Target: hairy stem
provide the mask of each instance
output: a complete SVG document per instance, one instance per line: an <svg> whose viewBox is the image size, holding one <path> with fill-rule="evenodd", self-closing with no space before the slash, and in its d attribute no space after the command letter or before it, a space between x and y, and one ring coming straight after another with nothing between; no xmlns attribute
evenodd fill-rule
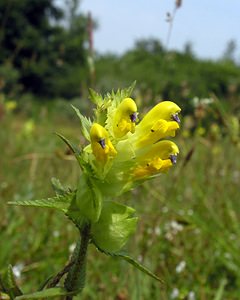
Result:
<svg viewBox="0 0 240 300"><path fill-rule="evenodd" d="M80 234L81 238L74 251L71 261L73 261L74 262L69 271L64 284L67 291L72 292L76 291L77 293L81 292L85 285L86 265L86 263L87 251L90 238L90 225L86 225L80 232ZM73 296L67 296L66 300L71 300Z"/></svg>

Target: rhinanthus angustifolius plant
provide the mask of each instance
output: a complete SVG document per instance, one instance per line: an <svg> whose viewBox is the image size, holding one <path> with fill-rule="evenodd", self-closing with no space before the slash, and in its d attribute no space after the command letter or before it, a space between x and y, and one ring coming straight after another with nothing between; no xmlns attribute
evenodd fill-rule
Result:
<svg viewBox="0 0 240 300"><path fill-rule="evenodd" d="M92 223L93 233L92 237L97 246L105 251L119 251L127 240L127 238L135 229L137 218L133 216L133 210L115 202L109 202L116 197L129 190L144 181L157 176L166 171L176 163L177 155L179 152L177 145L171 141L164 138L169 137L174 137L176 131L179 127L180 120L178 115L181 110L178 105L170 101L165 101L161 102L155 106L144 116L142 120L138 120L138 112L136 103L129 95L131 90L129 89L110 94L103 98L91 90L91 98L96 105L93 121L91 121L82 116L78 110L74 108L80 118L82 131L89 144L83 148L79 156L80 165L82 169L85 180L80 179L80 184L76 196L76 205L80 211L84 212L84 218ZM128 229L114 231L115 226L119 225L113 223L113 216L120 207L126 209L126 213L125 218L122 224L127 224ZM109 216L112 222L104 232L101 227L106 225L106 220ZM89 200L92 196L95 200Z"/></svg>
<svg viewBox="0 0 240 300"><path fill-rule="evenodd" d="M158 280L159 278L129 256L121 252L129 237L136 229L138 219L133 208L115 201L118 196L132 189L141 183L168 171L176 162L179 151L177 145L167 138L174 137L180 123L179 114L181 110L178 105L170 101L162 101L156 105L140 120L137 106L134 100L130 98L133 87L111 93L103 97L90 89L90 98L95 105L94 116L92 120L83 116L77 108L73 107L79 118L82 133L86 140L86 146L75 146L67 139L59 134L60 138L69 146L76 158L81 169L81 174L78 185L75 189L64 188L58 180L53 179L52 183L56 193L55 197L39 200L32 200L12 202L12 204L55 208L62 211L79 229L81 237L81 243L76 247L71 260L72 264L68 271L64 286L66 291L77 293L84 287L87 244L92 243L103 253L122 258L147 274ZM52 282L48 287L54 286Z"/></svg>

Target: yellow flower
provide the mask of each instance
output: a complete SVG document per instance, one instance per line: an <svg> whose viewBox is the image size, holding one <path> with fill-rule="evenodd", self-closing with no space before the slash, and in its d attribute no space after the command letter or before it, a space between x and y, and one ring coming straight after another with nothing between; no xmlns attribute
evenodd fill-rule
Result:
<svg viewBox="0 0 240 300"><path fill-rule="evenodd" d="M165 137L170 136L175 137L175 132L179 127L180 120L178 114L181 110L178 105L170 101L163 101L155 106L148 112L140 123L136 127L134 136L136 147L142 147L156 142Z"/></svg>
<svg viewBox="0 0 240 300"><path fill-rule="evenodd" d="M105 113L105 118L100 118L104 125L93 123L90 128L90 138L91 144L85 148L84 152L90 154L89 158L89 162L92 166L96 177L101 179L101 189L104 194L110 196L123 193L139 183L139 180L145 180L149 177L155 176L166 171L176 163L177 155L179 152L178 148L172 141L164 140L167 136L175 136L175 132L179 127L180 120L178 114L181 110L178 105L170 101L164 101L158 104L151 110L147 113L140 123L136 125L137 115L137 107L133 99L126 97L121 97L121 93L116 96L112 96L111 101L105 112L102 112L102 106L99 104L99 114ZM91 151L94 157L91 156Z"/></svg>
<svg viewBox="0 0 240 300"><path fill-rule="evenodd" d="M117 138L121 138L127 134L129 132L133 133L135 130L135 123L137 119L137 107L135 102L130 98L125 98L118 106L115 113L113 121L113 132L115 137Z"/></svg>
<svg viewBox="0 0 240 300"><path fill-rule="evenodd" d="M151 176L167 171L172 165L176 163L177 159L177 154L180 152L176 144L172 142L167 140L163 140L153 145L147 150L141 154L137 158L137 166L133 172L135 178L138 179L143 178L147 176Z"/></svg>
<svg viewBox="0 0 240 300"><path fill-rule="evenodd" d="M91 128L90 133L91 145L92 151L97 160L103 163L105 163L109 158L113 158L117 153L110 140L109 137L107 130L99 124L98 123L94 123Z"/></svg>

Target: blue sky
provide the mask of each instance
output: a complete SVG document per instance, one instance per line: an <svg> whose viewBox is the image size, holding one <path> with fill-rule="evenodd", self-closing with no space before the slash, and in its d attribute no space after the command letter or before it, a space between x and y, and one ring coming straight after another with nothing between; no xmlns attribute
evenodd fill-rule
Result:
<svg viewBox="0 0 240 300"><path fill-rule="evenodd" d="M160 39L166 47L167 36L169 25L166 21L166 14L173 11L175 0L82 0L80 6L80 10L86 12L90 11L99 24L98 30L94 32L94 46L97 51L101 53L112 52L120 54L132 47L137 39L153 37ZM175 18L168 48L181 50L188 41L192 42L194 52L198 57L215 59L220 57L224 51L229 40L234 39L237 43L238 61L240 57L240 0L183 0L182 7L178 9Z"/></svg>

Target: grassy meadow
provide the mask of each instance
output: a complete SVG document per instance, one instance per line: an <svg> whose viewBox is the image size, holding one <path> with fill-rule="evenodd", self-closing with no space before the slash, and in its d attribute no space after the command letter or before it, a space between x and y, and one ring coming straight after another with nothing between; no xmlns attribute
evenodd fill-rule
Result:
<svg viewBox="0 0 240 300"><path fill-rule="evenodd" d="M138 233L131 237L127 247L128 252L164 280L164 284L160 284L123 261L105 256L97 251L93 246L89 246L87 285L79 299L107 299L127 300L144 299L230 300L239 299L240 291L240 217L239 187L240 171L239 148L229 133L215 137L188 132L184 127L178 134L176 141L180 149L180 153L177 165L166 174L125 195L119 200L136 208L139 216ZM1 203L0 218L0 273L4 272L9 264L12 264L19 284L25 292L36 291L49 276L58 272L66 263L77 239L77 231L65 216L53 210L8 206L7 201L25 199L41 199L53 195L50 181L51 177L55 177L71 186L75 185L80 175L78 166L62 142L53 132L59 132L77 143L82 140L77 117L72 113L70 105L64 104L60 109L45 105L40 106L32 103L28 109L22 110L18 108L13 112L3 114L0 121L0 145L1 149L0 164L0 199Z"/></svg>

